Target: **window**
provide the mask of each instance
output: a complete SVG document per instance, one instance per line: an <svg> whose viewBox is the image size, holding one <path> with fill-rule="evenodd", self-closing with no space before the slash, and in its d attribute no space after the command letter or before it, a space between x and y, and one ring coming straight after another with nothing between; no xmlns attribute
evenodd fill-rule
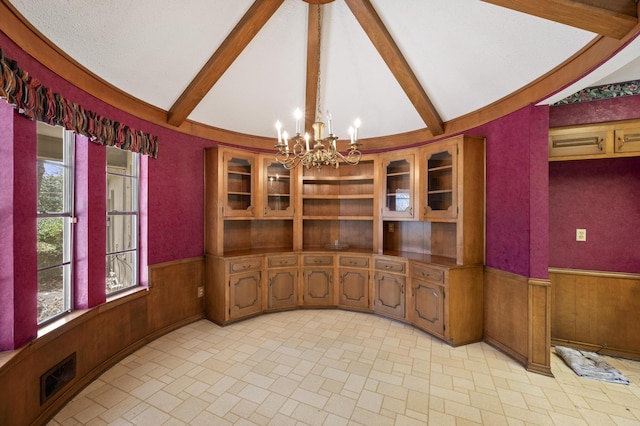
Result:
<svg viewBox="0 0 640 426"><path fill-rule="evenodd" d="M37 239L38 267L38 324L41 325L50 321L71 310L72 290L72 230L74 195L73 187L74 163L74 134L59 127L54 127L38 122L37 127L37 182L38 186Z"/></svg>
<svg viewBox="0 0 640 426"><path fill-rule="evenodd" d="M138 185L139 154L112 147L107 147L107 210L106 285L107 295L136 286L138 282Z"/></svg>

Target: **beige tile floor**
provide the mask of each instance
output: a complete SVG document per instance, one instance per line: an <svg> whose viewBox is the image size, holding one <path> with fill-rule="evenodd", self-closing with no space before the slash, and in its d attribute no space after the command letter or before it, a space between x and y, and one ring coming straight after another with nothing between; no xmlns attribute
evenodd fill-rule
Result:
<svg viewBox="0 0 640 426"><path fill-rule="evenodd" d="M408 325L368 314L329 310L303 310L264 315L222 328L206 320L199 321L167 334L127 357L94 381L56 415L50 425L186 425L472 425L640 425L640 362L604 357L632 381L631 385L612 384L578 377L556 355L552 353L553 378L525 371L521 365L484 342L453 348Z"/></svg>

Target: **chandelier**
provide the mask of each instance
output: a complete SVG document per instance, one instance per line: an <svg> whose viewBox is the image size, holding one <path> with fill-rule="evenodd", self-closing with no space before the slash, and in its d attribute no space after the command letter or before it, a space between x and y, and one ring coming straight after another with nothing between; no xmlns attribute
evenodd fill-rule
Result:
<svg viewBox="0 0 640 426"><path fill-rule="evenodd" d="M274 158L287 169L292 169L301 164L308 168L313 166L320 169L324 166L331 166L338 169L340 161L350 165L355 165L359 163L362 154L359 150L358 135L360 120L356 119L353 125L349 128L350 142L345 154L339 152L337 146L338 138L333 132L331 115L328 110L326 116L328 127L328 136L324 137L325 124L322 120L322 114L320 108L320 96L321 80L320 65L321 13L320 2L318 2L318 48L318 55L317 59L318 69L317 94L316 99L317 109L316 120L312 126L314 135L312 142L308 133L301 135L301 123L302 113L299 108L295 110L294 115L296 125L295 130L295 136L290 138L287 132L282 129L282 124L278 120L275 125L277 132L278 142L274 147L277 151Z"/></svg>

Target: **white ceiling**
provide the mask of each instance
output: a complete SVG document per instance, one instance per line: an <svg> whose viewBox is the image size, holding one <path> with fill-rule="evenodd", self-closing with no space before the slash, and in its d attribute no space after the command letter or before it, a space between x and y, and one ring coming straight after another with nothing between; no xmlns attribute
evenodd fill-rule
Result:
<svg viewBox="0 0 640 426"><path fill-rule="evenodd" d="M451 120L481 108L517 90L554 68L592 40L595 34L475 0L370 0L443 120ZM253 0L102 0L98 1L56 0L10 0L19 12L45 36L75 60L106 81L141 100L165 110L170 108L252 4ZM273 137L276 118L291 130L293 124L292 112L297 107L304 108L306 52L307 3L300 0L286 0L189 116L190 120L240 133ZM337 0L324 6L321 71L321 108L332 112L335 133L346 138L348 125L358 116L362 121L361 138L378 137L422 129L426 126L343 0ZM544 101L552 103L587 86L640 79L640 42L634 41L618 56L576 84Z"/></svg>

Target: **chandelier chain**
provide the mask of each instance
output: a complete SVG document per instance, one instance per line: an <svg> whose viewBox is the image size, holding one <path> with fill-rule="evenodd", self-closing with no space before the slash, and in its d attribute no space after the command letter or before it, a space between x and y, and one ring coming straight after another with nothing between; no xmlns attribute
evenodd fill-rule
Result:
<svg viewBox="0 0 640 426"><path fill-rule="evenodd" d="M276 125L278 141L274 148L276 148L275 160L287 169L292 169L300 165L307 167L316 167L320 169L324 166L339 167L340 162L350 165L358 165L362 155L359 149L358 136L359 118L354 123L354 127L349 127L350 143L344 155L339 151L337 145L338 137L333 133L332 118L327 110L328 130L328 137L322 136L326 124L322 122L321 99L321 59L322 15L323 9L319 0L317 0L317 56L316 119L312 126L314 133L313 144L308 133L301 135L300 120L302 116L301 110L297 109L294 115L296 119L296 134L290 140L288 133L282 129L281 123L277 120ZM292 144L290 147L289 140Z"/></svg>
<svg viewBox="0 0 640 426"><path fill-rule="evenodd" d="M316 108L317 109L316 116L316 121L320 121L322 116L321 105L321 32L322 14L322 10L320 5L320 1L318 1L317 6L317 68L318 66L317 78Z"/></svg>

